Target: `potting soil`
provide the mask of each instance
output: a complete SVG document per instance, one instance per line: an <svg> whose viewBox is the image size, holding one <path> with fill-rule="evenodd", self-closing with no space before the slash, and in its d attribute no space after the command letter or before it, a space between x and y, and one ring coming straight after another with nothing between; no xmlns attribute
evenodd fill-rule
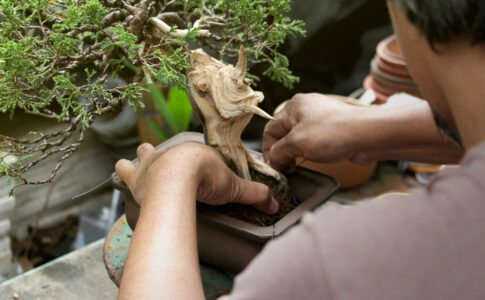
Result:
<svg viewBox="0 0 485 300"><path fill-rule="evenodd" d="M256 173L251 170L251 175L254 181L260 182L269 186L275 199L279 202L279 209L277 213L273 215L267 215L257 210L252 206L232 203L222 206L213 206L201 203L198 203L198 210L202 211L204 210L217 212L255 225L260 226L269 226L273 225L280 220L300 204L300 201L296 198L292 192L288 190L286 184L282 189L282 185L272 178Z"/></svg>

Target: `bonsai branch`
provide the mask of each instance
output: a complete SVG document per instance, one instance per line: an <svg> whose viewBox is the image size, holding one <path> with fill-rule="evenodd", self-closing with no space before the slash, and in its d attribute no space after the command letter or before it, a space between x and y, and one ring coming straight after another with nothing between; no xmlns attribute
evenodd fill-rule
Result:
<svg viewBox="0 0 485 300"><path fill-rule="evenodd" d="M8 169L10 175L19 177L23 183L35 183L26 179L23 174L43 159L55 154L61 155L70 153L78 147L68 148L69 144L77 145L77 133L86 130L98 115L120 108L122 102L127 102L133 107L142 107L141 97L143 89L139 84L144 78L167 86L177 86L184 89L188 88L186 74L188 67L189 39L209 49L222 60L236 58L240 46L244 46L250 62L267 64L270 69L262 74L289 86L298 79L287 69L289 64L287 58L276 51L288 34L303 33L302 23L291 19L285 15L291 7L288 0L263 1L241 0L200 1L184 0L109 0L49 1L47 5L39 6L36 1L1 0L0 5L0 64L0 112L12 115L20 111L66 124L66 129L55 133L31 133L22 138L0 136L0 149L17 156L21 163ZM235 127L242 130L248 117L254 113L270 117L258 108L253 98L242 101L245 105L239 107L241 115L235 119L244 120ZM128 84L114 89L106 88L107 78L112 75L121 76ZM0 173L4 174L4 162L0 157ZM239 138L236 133L227 134L235 140ZM244 169L242 161L237 163L239 169ZM245 177L249 176L247 171L243 171ZM240 151L240 157L244 156L244 151ZM190 29L186 24L194 24Z"/></svg>
<svg viewBox="0 0 485 300"><path fill-rule="evenodd" d="M14 186L12 192L17 188L23 185L38 185L42 184L51 183L55 178L58 172L61 168L67 159L71 157L80 147L84 139L84 132L81 132L79 136L76 141L65 146L60 148L56 148L49 151L44 152L42 155L37 157L27 164L19 168L10 167L3 171L9 176L18 178L21 182ZM53 155L58 153L62 153L62 155L56 164L50 175L46 178L39 180L30 180L23 176L23 173L37 164L42 161ZM65 141L65 138L61 138L58 142ZM59 144L56 142L54 143L45 143L52 145Z"/></svg>
<svg viewBox="0 0 485 300"><path fill-rule="evenodd" d="M185 29L178 29L172 30L172 27L160 19L158 18L152 17L148 19L150 23L160 30L165 33L169 33L169 35L176 38L180 38L186 36L189 32L189 30ZM210 37L211 35L210 31L205 29L201 29L197 32L197 36L202 37ZM194 28L198 28L199 27L202 20L203 19L198 19L194 24Z"/></svg>

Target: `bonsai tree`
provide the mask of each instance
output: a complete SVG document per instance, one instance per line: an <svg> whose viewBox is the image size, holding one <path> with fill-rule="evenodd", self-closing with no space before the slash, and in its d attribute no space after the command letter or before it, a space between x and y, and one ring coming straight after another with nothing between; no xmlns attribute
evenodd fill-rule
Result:
<svg viewBox="0 0 485 300"><path fill-rule="evenodd" d="M290 19L286 14L290 9L290 0L0 0L0 112L9 114L12 119L19 111L39 117L53 119L66 125L60 130L48 133L32 130L24 137L0 136L0 174L20 179L18 185L50 183L63 164L81 145L86 130L98 116L118 109L127 101L134 110L142 109L141 95L144 89L155 90L154 82L189 90L196 96L204 88L199 79L196 92L187 80L187 73L197 74L196 66L190 64L195 61L189 58L194 49L202 47L212 58L215 63L235 62L239 55L238 74L233 77L249 93L249 82L258 78L246 73L247 63L267 65L263 74L291 89L298 78L288 69L289 61L278 50L288 35L304 34L302 21ZM52 172L44 178L28 179L25 173L43 160L57 154L59 159ZM108 89L106 82L110 76L122 76L129 84ZM260 172L278 179L279 175L265 166L250 161ZM255 106L263 98L259 94L256 100L244 113L266 115ZM248 177L248 172L236 163L235 169L241 176ZM18 163L8 164L6 158L10 153L18 158Z"/></svg>

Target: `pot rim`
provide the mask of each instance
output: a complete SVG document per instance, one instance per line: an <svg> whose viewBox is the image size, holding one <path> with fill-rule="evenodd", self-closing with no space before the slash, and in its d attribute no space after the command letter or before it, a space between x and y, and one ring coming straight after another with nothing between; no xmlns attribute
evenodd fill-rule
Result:
<svg viewBox="0 0 485 300"><path fill-rule="evenodd" d="M387 62L396 66L402 67L406 67L406 62L402 54L400 53L397 54L391 51L390 48L391 44L397 44L398 48L400 48L399 47L396 35L393 34L379 43L377 47L377 56L383 60Z"/></svg>
<svg viewBox="0 0 485 300"><path fill-rule="evenodd" d="M298 174L305 177L305 179L311 180L316 184L325 183L325 187L321 185L322 193L313 195L302 202L290 212L273 225L267 226L259 226L225 215L217 212L207 211L197 211L197 217L207 222L217 226L223 229L257 242L264 242L278 236L298 222L305 213L305 212L312 211L328 200L338 190L339 186L338 182L332 177L309 170L302 167L297 167ZM156 147L157 151L166 151L182 143L189 142L205 143L203 134L194 132L183 132L169 139ZM111 177L113 186L123 192L129 194L131 193L128 188L114 172ZM257 158L261 158L263 154L249 149L250 154ZM133 161L138 166L138 158ZM321 196L325 192L324 198Z"/></svg>
<svg viewBox="0 0 485 300"><path fill-rule="evenodd" d="M403 85L407 85L415 87L417 85L411 77L399 76L392 73L389 73L384 70L381 69L377 62L377 58L374 58L371 62L370 67L371 65L371 72L375 77L379 77L396 84Z"/></svg>

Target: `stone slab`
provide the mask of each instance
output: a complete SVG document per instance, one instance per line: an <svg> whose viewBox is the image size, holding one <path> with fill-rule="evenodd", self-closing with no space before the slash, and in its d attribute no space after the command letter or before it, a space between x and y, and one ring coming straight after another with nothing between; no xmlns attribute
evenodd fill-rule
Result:
<svg viewBox="0 0 485 300"><path fill-rule="evenodd" d="M4 236L8 235L8 232L9 234L11 228L11 224L10 220L6 219L2 220L0 220L0 238Z"/></svg>
<svg viewBox="0 0 485 300"><path fill-rule="evenodd" d="M10 251L11 247L11 242L10 237L5 236L5 237L0 238L0 251ZM0 262L1 264L1 260Z"/></svg>
<svg viewBox="0 0 485 300"><path fill-rule="evenodd" d="M14 210L15 205L15 201L13 197L7 197L9 196L1 197L0 195L0 219L11 218L12 214Z"/></svg>
<svg viewBox="0 0 485 300"><path fill-rule="evenodd" d="M91 244L84 248L66 255L46 264L0 284L0 300L12 300L14 294L18 294L19 300L28 299L56 300L60 299L79 300L83 300L87 299L94 300L103 300L116 299L118 290L109 278L103 263L102 256L102 249L104 240L100 240Z"/></svg>

